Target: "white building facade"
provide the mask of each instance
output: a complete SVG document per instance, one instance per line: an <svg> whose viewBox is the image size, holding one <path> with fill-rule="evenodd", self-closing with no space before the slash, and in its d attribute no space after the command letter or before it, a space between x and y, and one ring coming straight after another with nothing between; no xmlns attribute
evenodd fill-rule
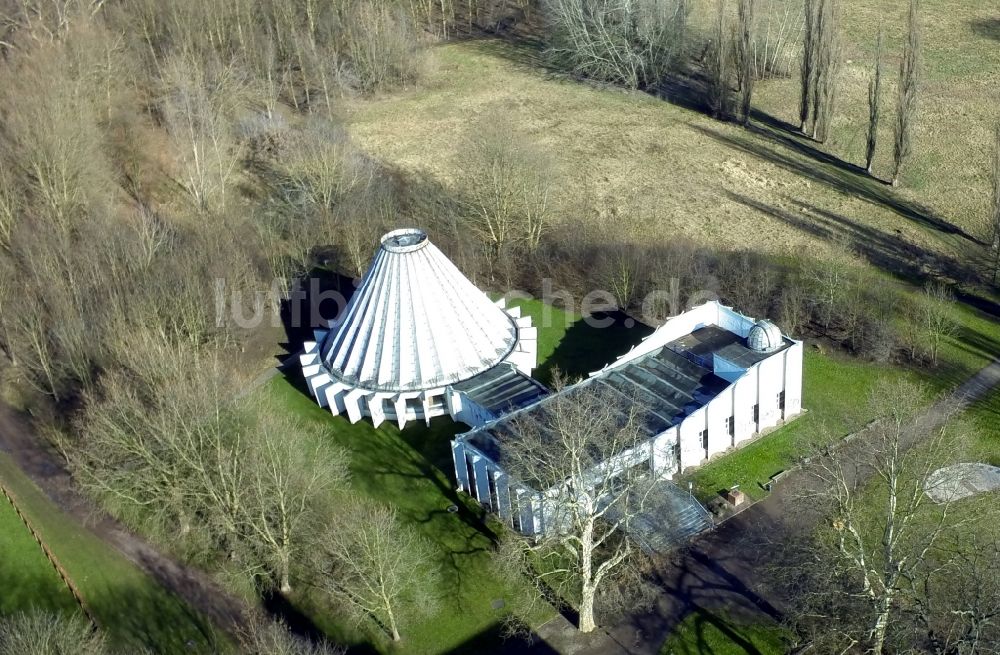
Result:
<svg viewBox="0 0 1000 655"><path fill-rule="evenodd" d="M718 303L708 302L670 319L629 352L564 393L570 393L579 385L603 384L641 400L649 412L646 442L606 464L623 469L638 465L648 466L651 474L664 480L730 449L737 448L760 433L780 425L802 412L802 381L803 343L784 336L771 321L756 321ZM456 477L459 487L489 507L515 529L527 534L539 534L545 527L545 490L533 490L513 480L496 462L499 445L490 431L502 431L502 423L518 411L529 412L544 405L544 399L457 437L452 443Z"/></svg>

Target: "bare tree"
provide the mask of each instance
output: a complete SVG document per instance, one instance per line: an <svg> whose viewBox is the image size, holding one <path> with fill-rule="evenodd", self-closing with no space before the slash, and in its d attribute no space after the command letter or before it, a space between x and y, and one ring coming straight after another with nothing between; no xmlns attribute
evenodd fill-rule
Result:
<svg viewBox="0 0 1000 655"><path fill-rule="evenodd" d="M328 518L323 500L345 483L348 477L347 456L324 445L324 430L310 429L306 424L285 417L278 408L265 405L254 410L256 422L252 427L253 433L249 459L244 464L250 471L248 477L249 495L242 509L246 534L243 541L252 554L250 559L261 564L283 594L292 592L291 575L293 566L302 561L310 537L317 532ZM297 435L293 441L289 435Z"/></svg>
<svg viewBox="0 0 1000 655"><path fill-rule="evenodd" d="M991 208L989 222L989 227L991 234L992 280L995 285L1000 275L1000 125L997 125L993 132L991 177L992 188Z"/></svg>
<svg viewBox="0 0 1000 655"><path fill-rule="evenodd" d="M216 70L207 70L207 66L187 55L175 55L164 65L166 89L161 103L168 130L176 143L179 162L178 183L189 195L195 207L202 211L224 209L229 189L241 172L240 164L245 147L236 139L230 113L241 100L243 81L234 65L224 66Z"/></svg>
<svg viewBox="0 0 1000 655"><path fill-rule="evenodd" d="M353 275L363 274L373 243L395 215L396 203L391 184L375 162L355 147L344 130L327 120L315 118L291 134L276 172L281 196L288 205L288 211L283 213L285 242L296 252L295 260L300 262L300 269L292 273L300 274L309 268L310 255L317 246L338 246L346 257L346 269Z"/></svg>
<svg viewBox="0 0 1000 655"><path fill-rule="evenodd" d="M592 279L611 291L618 308L627 312L641 295L643 287L647 282L652 264L650 255L642 248L632 244L609 240L609 244L595 252L592 271Z"/></svg>
<svg viewBox="0 0 1000 655"><path fill-rule="evenodd" d="M901 61L898 87L897 110L894 138L892 186L897 186L905 163L912 151L912 135L913 123L916 116L921 44L918 12L919 0L910 0L908 9L907 36Z"/></svg>
<svg viewBox="0 0 1000 655"><path fill-rule="evenodd" d="M732 58L730 50L731 42L726 16L726 5L724 0L717 0L715 19L707 69L708 77L708 98L712 113L715 118L723 120L729 117L731 110L731 70Z"/></svg>
<svg viewBox="0 0 1000 655"><path fill-rule="evenodd" d="M17 281L11 263L0 255L0 348L12 365L16 366L18 362L12 340L9 313L15 306L14 300L15 296L15 286Z"/></svg>
<svg viewBox="0 0 1000 655"><path fill-rule="evenodd" d="M141 524L149 532L178 539L181 548L209 546L214 554L225 554L228 571L291 592L293 569L303 562L307 539L327 520L324 499L347 479L345 455L325 445L322 430L283 417L274 408L231 401L233 388L212 355L193 352L185 346L142 333L127 340L129 347L122 360L123 369L105 374L100 389L86 396L86 410L79 424L81 438L65 445L71 465L80 482L118 516Z"/></svg>
<svg viewBox="0 0 1000 655"><path fill-rule="evenodd" d="M812 97L813 103L813 121L812 138L822 142L828 138L829 130L833 117L841 55L841 49L839 33L839 14L836 0L819 0L815 26L815 54Z"/></svg>
<svg viewBox="0 0 1000 655"><path fill-rule="evenodd" d="M738 9L737 32L737 46L736 50L738 66L737 74L740 93L740 119L743 125L748 125L750 118L751 101L754 82L752 46L752 30L754 15L755 0L739 0Z"/></svg>
<svg viewBox="0 0 1000 655"><path fill-rule="evenodd" d="M688 13L687 0L544 0L540 6L549 26L548 54L556 63L577 74L593 79L621 84L631 88L658 84L671 66L683 43Z"/></svg>
<svg viewBox="0 0 1000 655"><path fill-rule="evenodd" d="M855 650L882 654L887 649L891 626L899 627L902 615L912 606L920 592L920 582L938 565L938 545L959 522L950 511L950 503L931 504L925 492L934 485L932 475L953 447L954 435L948 424L956 407L937 404L924 414L925 390L908 381L878 383L870 395L870 407L876 419L860 437L835 453L821 457L810 469L817 479L813 494L828 514L827 526L814 544L804 566L813 570L821 586L812 588L812 596L800 599L808 605L798 615L804 632L828 640L827 646L843 652Z"/></svg>
<svg viewBox="0 0 1000 655"><path fill-rule="evenodd" d="M643 428L645 413L640 403L598 383L586 383L546 400L544 413L533 412L515 415L508 430L498 436L502 465L511 477L542 491L537 499L544 514L544 532L529 539L512 536L501 552L509 572L532 572L537 580L578 605L580 632L591 632L596 628L595 605L600 594L611 596L639 553L626 535L633 520L641 512L655 483L639 445L646 437ZM562 379L556 378L555 389L562 389Z"/></svg>
<svg viewBox="0 0 1000 655"><path fill-rule="evenodd" d="M253 616L237 635L241 655L343 655L345 649L328 644L324 641L316 642L297 636L291 632L286 625L272 621L262 616Z"/></svg>
<svg viewBox="0 0 1000 655"><path fill-rule="evenodd" d="M105 655L109 652L106 641L101 633L95 632L93 626L78 616L66 616L41 612L21 613L6 617L0 617L0 655Z"/></svg>
<svg viewBox="0 0 1000 655"><path fill-rule="evenodd" d="M479 236L490 258L495 261L503 256L511 247L522 247L530 251L537 247L549 221L551 178L549 161L518 132L509 118L493 113L480 121L461 154L463 167L467 172L471 185L468 207L470 214L470 225Z"/></svg>
<svg viewBox="0 0 1000 655"><path fill-rule="evenodd" d="M198 529L217 530L233 541L242 518L241 510L248 488L245 466L246 444L235 431L236 417L226 406L227 393L217 364L155 335L138 335L127 340L130 366L104 376L100 388L86 398L87 410L79 422L80 441L68 443L67 454L78 481L117 515L131 521L139 521L151 532L188 538Z"/></svg>
<svg viewBox="0 0 1000 655"><path fill-rule="evenodd" d="M759 80L789 76L794 58L793 49L802 26L792 3L785 0L762 0L756 11L757 17L752 38L751 47L755 79Z"/></svg>
<svg viewBox="0 0 1000 655"><path fill-rule="evenodd" d="M932 365L936 365L940 348L947 339L957 334L959 326L953 318L954 304L954 295L947 287L939 283L931 283L924 287L917 310L917 317L924 349Z"/></svg>
<svg viewBox="0 0 1000 655"><path fill-rule="evenodd" d="M399 520L394 509L359 498L349 498L342 504L334 521L318 536L314 549L314 584L337 601L360 622L370 621L382 628L395 641L401 641L401 625L409 616L401 614L403 606L416 613L432 611L437 573L425 542L413 529Z"/></svg>
<svg viewBox="0 0 1000 655"><path fill-rule="evenodd" d="M835 325L841 308L852 286L852 278L856 267L846 254L838 254L826 260L811 260L804 273L805 281L808 288L809 303L817 320L828 333Z"/></svg>
<svg viewBox="0 0 1000 655"><path fill-rule="evenodd" d="M875 45L874 62L872 76L869 81L868 98L869 118L866 145L865 165L867 173L871 175L877 146L878 126L880 115L881 83L883 63L883 30L880 23L878 30Z"/></svg>
<svg viewBox="0 0 1000 655"><path fill-rule="evenodd" d="M812 95L814 87L816 47L817 36L816 32L817 10L817 0L804 0L804 26L803 49L800 72L800 97L799 110L800 128L804 133L810 117L813 104Z"/></svg>
<svg viewBox="0 0 1000 655"><path fill-rule="evenodd" d="M913 640L927 652L944 652L965 655L1000 652L1000 536L995 525L987 523L990 519L984 515L984 520L957 534L947 535L951 538L939 547L934 568L921 588L923 594L917 599L916 612L920 618Z"/></svg>
<svg viewBox="0 0 1000 655"><path fill-rule="evenodd" d="M23 202L20 196L20 189L16 186L10 163L7 159L7 154L3 153L0 157L0 250L9 250L11 246L11 241L15 224L21 216Z"/></svg>
<svg viewBox="0 0 1000 655"><path fill-rule="evenodd" d="M362 90L372 91L405 84L413 81L420 73L422 60L417 31L412 23L412 17L397 3L382 1L346 3L351 6L344 22L345 54L350 60Z"/></svg>

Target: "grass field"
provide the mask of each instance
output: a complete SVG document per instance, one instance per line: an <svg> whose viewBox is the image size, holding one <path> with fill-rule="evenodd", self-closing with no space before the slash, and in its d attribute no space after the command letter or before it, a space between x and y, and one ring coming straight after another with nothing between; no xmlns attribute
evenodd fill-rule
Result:
<svg viewBox="0 0 1000 655"><path fill-rule="evenodd" d="M432 617L415 621L404 631L405 641L398 652L444 653L496 638L498 614L491 601L507 597L504 586L488 569L492 534L482 525L482 510L454 489L449 439L465 427L437 418L429 429L414 423L401 432L392 424L373 429L368 421L353 425L321 408L288 379L276 379L264 390L297 416L326 425L334 441L350 450L354 488L393 506L435 544L447 576L441 588L442 609ZM865 399L875 379L918 373L806 349L804 394L810 411L806 416L741 450L722 457L693 473L703 499L738 482L753 497L764 492L758 485L794 461L807 442L836 438L866 423ZM613 327L593 328L577 314L544 305L538 300L519 300L514 303L539 326L539 377L547 382L555 366L575 377L596 370L624 353L651 330L645 326L625 327L624 316ZM765 654L780 634L768 627L741 626L693 616L670 643L676 652L700 652L693 646L701 640L717 653L759 652L745 649L740 644L754 644ZM964 330L946 345L943 354L950 372L934 389L981 367L990 357L992 323L964 307L955 309ZM301 609L327 634L362 651L389 652L385 641L354 628L325 608L302 603ZM449 515L446 508L455 503L462 511Z"/></svg>
<svg viewBox="0 0 1000 655"><path fill-rule="evenodd" d="M771 624L747 624L725 614L701 610L688 615L664 643L660 651L660 655L778 655L787 652L784 632L779 626Z"/></svg>
<svg viewBox="0 0 1000 655"><path fill-rule="evenodd" d="M197 616L179 599L163 590L156 582L73 520L63 515L19 469L5 453L0 453L0 480L16 495L20 507L64 566L113 642L132 651L144 647L163 654L213 652L217 638L201 618ZM6 507L0 507L0 527L16 528L9 536L6 530L0 535L0 546L5 546L10 538L16 559L8 559L6 550L0 561L0 575L12 575L8 567L14 569L14 577L9 578L16 586L0 586L0 610L7 612L39 606L72 611L72 601L67 590L51 580L55 575L30 537L25 541L26 530L9 520ZM24 588L35 580L42 586Z"/></svg>
<svg viewBox="0 0 1000 655"><path fill-rule="evenodd" d="M937 0L923 4L925 83L922 88L913 157L896 191L857 170L864 144L868 62L878 16L885 14L888 55L877 175L888 175L895 74L902 37L904 5L894 2L849 0L843 8L846 60L841 73L840 98L830 140L821 147L793 134L798 95L796 79L766 81L756 86L754 129L716 121L686 106L685 97L654 98L650 95L588 85L548 73L535 48L490 39L452 43L435 48L435 65L421 87L388 97L350 100L344 110L354 138L407 179L429 180L459 198L467 187L456 145L483 119L498 111L510 117L528 139L552 156L557 177L554 202L574 221L591 221L624 242L655 243L681 235L703 244L809 256L846 248L873 267L891 275L940 275L963 282L979 249L987 198L987 136L993 122L1000 57L990 9L974 0ZM1000 353L1000 332L995 318L964 304L954 309L962 330L945 344L939 367L914 369L874 364L807 349L804 386L806 416L737 452L721 457L692 474L703 498L736 483L756 498L764 492L759 485L795 462L806 445L838 438L868 422L864 405L871 385L878 379L912 375L937 393L953 387ZM541 321L544 308L534 300L521 303L540 328L538 377L547 383L555 366L574 376L597 370L643 336L639 332L610 333L589 329L574 316L553 312L553 319L570 319L563 331ZM691 617L671 642L674 652L781 652L769 629L748 628L735 636L704 617ZM993 447L1000 408L994 404L970 412L981 429L984 452ZM444 447L429 435L411 445L447 469ZM886 284L900 284L902 298L912 299L915 291L887 275Z"/></svg>
<svg viewBox="0 0 1000 655"><path fill-rule="evenodd" d="M671 99L585 84L548 73L534 47L487 39L442 45L435 50L435 64L424 86L392 97L352 101L346 109L352 133L365 147L405 174L432 179L460 196L465 184L455 146L480 118L500 109L556 161L558 203L575 208L583 201L596 212L573 218L598 222L623 241L656 243L677 233L705 244L808 255L845 247L887 275L940 273L960 280L970 272L966 263L977 251L987 197L987 136L1000 60L995 33L982 27L994 18L975 0L944 0L923 4L925 84L922 90L913 157L901 189L893 190L841 160L858 161L864 144L867 84L865 72L874 37L874 15L885 13L888 54L881 143L876 173L885 176L890 145L895 70L902 36L903 8L889 2L864 3L852 0L844 8L846 51L852 55L843 67L837 116L830 141L822 147L790 134L785 123L796 122L797 80L771 80L756 85L756 128L748 130L714 120ZM740 483L755 495L757 484L794 461L796 442L819 435L821 423L836 437L864 423L862 404L871 380L897 370L810 355L806 368L805 404L812 414L741 452L714 463L699 474L705 489ZM1000 330L995 318L962 304L954 310L963 330L946 344L939 368L914 373L935 392L949 389L1000 353ZM569 346L552 351L561 368L578 375L585 372L607 352L599 335L580 329L575 337L597 357L572 357ZM899 285L904 299L916 291L886 275L886 284ZM553 364L544 363L538 373L545 380ZM540 355L548 353L543 334Z"/></svg>
<svg viewBox="0 0 1000 655"><path fill-rule="evenodd" d="M0 616L31 610L62 612L74 612L79 611L70 593L58 576L41 549L5 498L0 497L0 591Z"/></svg>
<svg viewBox="0 0 1000 655"><path fill-rule="evenodd" d="M904 6L884 0L870 4L852 0L843 8L848 60L842 70L837 114L829 142L820 146L792 134L785 125L797 122L797 79L763 81L754 87L759 116L753 131L717 121L685 106L684 97L664 100L642 93L595 87L547 73L535 48L492 39L452 43L435 48L435 64L422 87L387 98L351 101L345 109L352 133L363 146L403 173L431 179L460 196L466 183L455 146L480 118L500 110L555 160L557 204L574 208L586 205L591 212L568 211L573 221L594 220L622 241L657 242L676 234L716 246L747 247L774 253L820 253L846 244L877 267L939 269L968 258L973 238L982 236L988 192L988 134L996 118L992 111L1000 60L997 40L974 27L991 19L990 10L974 0L941 0L924 4L924 54L926 78L921 94L913 157L902 188L896 191L854 169L864 146L868 61L878 12L886 12L888 56L881 142L876 173L886 176L890 150L896 64L900 49Z"/></svg>
<svg viewBox="0 0 1000 655"><path fill-rule="evenodd" d="M301 608L320 629L340 643L351 645L361 652L374 649L380 652L409 653L447 653L486 635L496 635L501 611L492 608L493 601L511 597L504 585L490 570L490 555L494 534L484 525L482 509L454 491L448 442L459 426L444 418L435 420L429 430L422 425L412 425L402 432L393 425L384 424L375 430L368 421L352 425L345 418L333 416L283 377L269 383L264 390L300 419L319 423L329 430L333 442L350 451L352 486L358 491L396 508L403 520L414 526L434 547L443 577L438 596L441 607L431 616L412 621L414 608L404 608L401 632L405 640L397 647L392 647L383 639L353 628L327 608L305 605ZM461 509L456 513L447 512L450 505L456 505Z"/></svg>
<svg viewBox="0 0 1000 655"><path fill-rule="evenodd" d="M897 370L841 357L822 355L807 350L804 363L803 397L807 413L786 426L759 438L747 446L721 456L682 477L682 481L693 481L698 498L705 503L722 491L737 485L751 498L758 499L767 494L763 485L775 474L792 466L803 453L839 438L867 423L865 407L869 390L876 380L905 374Z"/></svg>
<svg viewBox="0 0 1000 655"><path fill-rule="evenodd" d="M622 355L652 332L651 328L620 314L599 317L598 320L611 323L603 327L596 327L577 313L564 311L534 299L519 299L508 304L522 308L523 315L531 316L535 326L539 328L538 347L538 357L539 367L531 374L544 383L550 383L553 372L557 369L570 379L582 377L600 369Z"/></svg>
<svg viewBox="0 0 1000 655"><path fill-rule="evenodd" d="M446 418L435 419L429 428L414 422L401 431L394 425L384 424L375 430L367 420L354 425L320 407L288 379L276 379L263 390L298 417L325 425L335 443L350 450L353 488L393 507L435 545L444 577L440 591L441 608L432 616L412 621L401 630L405 642L394 649L380 637L352 627L325 607L311 606L307 599L300 599L303 610L318 627L340 643L350 644L359 651L418 653L476 652L479 643L498 644L500 611L493 608L493 601L511 597L511 593L489 568L494 535L484 524L484 513L477 503L455 490L450 441L455 434L469 429ZM571 377L579 377L604 366L650 332L649 328L618 314L615 324L599 330L589 326L579 314L544 305L540 301L519 299L509 304L519 306L539 328L539 379L548 383L556 367ZM453 514L446 509L456 504L461 510ZM536 617L541 622L548 614Z"/></svg>

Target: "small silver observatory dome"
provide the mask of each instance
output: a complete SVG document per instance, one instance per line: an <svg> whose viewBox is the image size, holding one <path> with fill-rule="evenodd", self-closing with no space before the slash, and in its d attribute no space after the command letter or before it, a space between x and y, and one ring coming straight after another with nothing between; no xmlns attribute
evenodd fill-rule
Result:
<svg viewBox="0 0 1000 655"><path fill-rule="evenodd" d="M757 322L751 329L747 337L747 344L749 348L757 352L770 352L776 350L782 346L783 340L781 332L777 325L768 320L764 319Z"/></svg>

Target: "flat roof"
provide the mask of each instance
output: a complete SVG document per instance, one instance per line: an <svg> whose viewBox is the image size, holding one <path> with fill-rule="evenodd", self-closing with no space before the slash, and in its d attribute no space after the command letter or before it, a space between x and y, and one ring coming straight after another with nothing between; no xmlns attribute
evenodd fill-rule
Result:
<svg viewBox="0 0 1000 655"><path fill-rule="evenodd" d="M604 371L584 383L600 385L621 396L627 402L639 401L642 405L645 415L642 422L644 432L651 438L666 431L703 406L731 383L713 374L711 369L696 363L665 346L655 352L633 360L622 366ZM500 441L513 419L509 414L485 426L465 433L462 437L486 456L499 463L502 459ZM547 412L545 398L522 410L542 417ZM568 389L564 393L572 394L585 392L586 387L581 384Z"/></svg>
<svg viewBox="0 0 1000 655"><path fill-rule="evenodd" d="M549 394L548 389L532 378L522 373L508 363L502 363L468 379L454 384L451 388L462 392L478 405L495 414L499 414L517 410L537 402Z"/></svg>
<svg viewBox="0 0 1000 655"><path fill-rule="evenodd" d="M782 347L766 352L758 352L747 347L745 339L734 333L714 325L710 325L698 329L669 343L667 347L681 353L690 353L698 358L707 359L707 364L711 365L710 356L717 355L743 368L747 368L791 346L792 342L786 338L782 337Z"/></svg>

